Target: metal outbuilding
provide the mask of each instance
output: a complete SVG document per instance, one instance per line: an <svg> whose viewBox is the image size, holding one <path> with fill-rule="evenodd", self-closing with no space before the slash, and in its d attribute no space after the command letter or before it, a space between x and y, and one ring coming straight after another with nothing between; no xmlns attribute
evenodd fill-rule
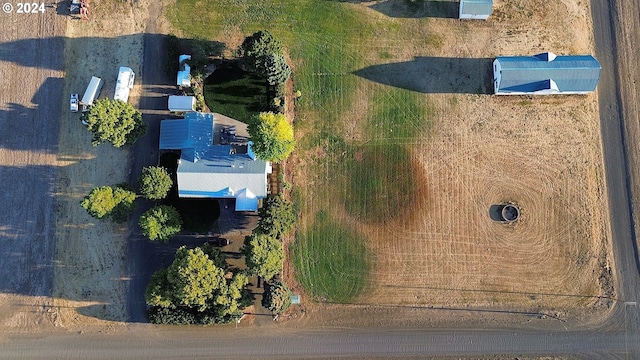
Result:
<svg viewBox="0 0 640 360"><path fill-rule="evenodd" d="M578 55L556 56L552 51L531 56L520 56L498 57L493 61L494 85L494 93L498 95L538 95L561 94L585 94L595 90L600 77L601 67L598 61L592 55Z"/></svg>
<svg viewBox="0 0 640 360"><path fill-rule="evenodd" d="M459 19L480 19L485 20L492 14L493 8L493 0L460 0L459 13Z"/></svg>
<svg viewBox="0 0 640 360"><path fill-rule="evenodd" d="M170 95L168 98L168 107L169 111L178 112L182 112L193 111L195 110L196 100L194 96L180 96Z"/></svg>

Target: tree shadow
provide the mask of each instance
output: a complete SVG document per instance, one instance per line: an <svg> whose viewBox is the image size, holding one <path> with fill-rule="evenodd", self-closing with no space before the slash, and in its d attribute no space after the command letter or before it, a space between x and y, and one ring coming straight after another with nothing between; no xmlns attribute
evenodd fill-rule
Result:
<svg viewBox="0 0 640 360"><path fill-rule="evenodd" d="M58 118L61 111L60 95L63 88L64 78L48 77L34 94L31 100L32 107L16 103L8 103L4 109L0 109L0 132L6 136L0 137L0 148L29 151L42 151L53 154L57 152L58 144Z"/></svg>
<svg viewBox="0 0 640 360"><path fill-rule="evenodd" d="M463 58L441 57L417 57L412 61L374 65L352 72L358 76L379 83L422 93L453 93L486 94L492 93L492 58Z"/></svg>
<svg viewBox="0 0 640 360"><path fill-rule="evenodd" d="M28 166L0 166L0 175L6 188L0 191L0 203L7 210L0 212L0 255L2 261L0 268L0 292L33 296L52 296L54 266L55 230L53 215L57 206L53 193L55 186L56 167L47 165L30 165Z"/></svg>
<svg viewBox="0 0 640 360"><path fill-rule="evenodd" d="M438 18L458 18L459 6L459 1L455 0L387 0L378 2L368 7L390 17L399 18L425 18L429 17ZM371 2L368 0L337 0L341 2L352 3L358 3Z"/></svg>

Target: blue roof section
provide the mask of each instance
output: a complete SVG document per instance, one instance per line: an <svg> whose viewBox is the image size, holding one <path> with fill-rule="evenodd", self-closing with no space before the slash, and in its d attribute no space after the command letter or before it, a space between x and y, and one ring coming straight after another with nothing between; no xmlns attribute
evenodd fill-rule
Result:
<svg viewBox="0 0 640 360"><path fill-rule="evenodd" d="M190 112L186 114L184 119L176 120L164 120L161 122L160 139L160 149L171 150L185 150L190 149L191 151L184 152L189 154L190 161L195 161L203 156L213 145L213 131L214 117L212 113Z"/></svg>
<svg viewBox="0 0 640 360"><path fill-rule="evenodd" d="M183 149L189 147L188 140L188 135L189 129L188 122L183 119L178 120L162 120L160 127L160 139L159 148L162 150L172 150Z"/></svg>
<svg viewBox="0 0 640 360"><path fill-rule="evenodd" d="M488 16L492 14L493 8L493 0L460 0L460 15L481 16Z"/></svg>
<svg viewBox="0 0 640 360"><path fill-rule="evenodd" d="M598 61L591 55L556 56L551 53L546 53L533 56L517 57L497 57L496 61L500 64L500 80L498 92L533 92L543 89L553 88L554 83L559 93L566 92L587 92L595 90L600 77L601 67Z"/></svg>

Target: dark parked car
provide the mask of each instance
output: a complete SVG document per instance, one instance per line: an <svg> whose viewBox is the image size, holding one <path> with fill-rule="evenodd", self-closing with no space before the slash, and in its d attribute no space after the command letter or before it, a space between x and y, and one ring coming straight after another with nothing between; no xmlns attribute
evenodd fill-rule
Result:
<svg viewBox="0 0 640 360"><path fill-rule="evenodd" d="M208 244L215 247L223 247L228 245L231 243L228 239L219 237L213 237L207 241Z"/></svg>

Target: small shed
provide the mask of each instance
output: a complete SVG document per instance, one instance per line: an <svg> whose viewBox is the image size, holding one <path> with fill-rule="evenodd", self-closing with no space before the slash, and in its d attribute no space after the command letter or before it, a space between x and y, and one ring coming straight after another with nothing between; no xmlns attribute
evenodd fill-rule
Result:
<svg viewBox="0 0 640 360"><path fill-rule="evenodd" d="M196 100L194 96L177 96L171 95L168 99L168 108L170 111L179 112L195 111Z"/></svg>
<svg viewBox="0 0 640 360"><path fill-rule="evenodd" d="M183 54L179 56L179 70L177 76L177 86L187 87L191 86L190 70L190 66L186 61L192 59L190 55Z"/></svg>
<svg viewBox="0 0 640 360"><path fill-rule="evenodd" d="M492 14L493 8L493 0L460 0L459 15L459 19L480 19L485 20Z"/></svg>
<svg viewBox="0 0 640 360"><path fill-rule="evenodd" d="M531 56L520 56L498 57L493 61L494 85L494 91L496 95L538 95L561 94L585 94L595 90L600 77L601 67L598 61L592 55L576 55L558 56L551 52L547 52Z"/></svg>

